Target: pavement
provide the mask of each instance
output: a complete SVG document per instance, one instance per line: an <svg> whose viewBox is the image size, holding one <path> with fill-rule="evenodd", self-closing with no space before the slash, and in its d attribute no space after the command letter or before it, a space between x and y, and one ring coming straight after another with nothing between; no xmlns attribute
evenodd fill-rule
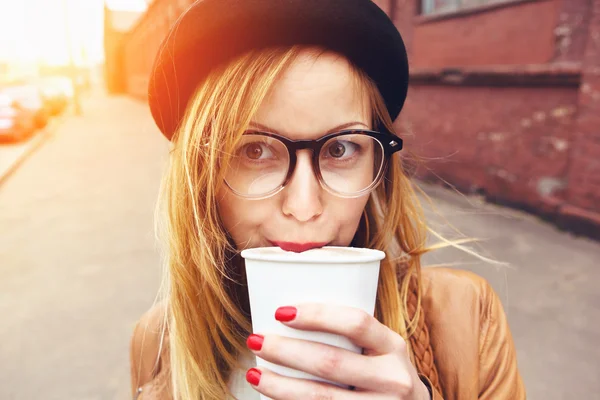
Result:
<svg viewBox="0 0 600 400"><path fill-rule="evenodd" d="M66 115L53 117L45 128L37 131L27 141L12 143L0 143L0 185L6 179L8 179L14 171L18 169L19 165L23 162L41 146L49 136L53 134Z"/></svg>
<svg viewBox="0 0 600 400"><path fill-rule="evenodd" d="M66 118L51 136L4 180L0 187L0 350L0 400L84 400L129 398L128 344L135 320L153 303L159 286L161 267L153 230L153 213L161 175L167 159L168 145L155 128L146 105L128 97L108 97L99 92L84 100L84 116ZM490 281L503 300L517 348L519 365L530 399L549 400L596 398L600 392L600 345L600 291L596 290L600 277L600 243L576 237L525 213L488 204L475 197L466 197L441 187L419 184L432 199L438 213L428 205L427 216L433 229L451 238L461 236L449 226L454 225L461 234L483 240L472 248L484 255L510 264L499 268L455 249L439 250L425 256L425 262L472 270Z"/></svg>

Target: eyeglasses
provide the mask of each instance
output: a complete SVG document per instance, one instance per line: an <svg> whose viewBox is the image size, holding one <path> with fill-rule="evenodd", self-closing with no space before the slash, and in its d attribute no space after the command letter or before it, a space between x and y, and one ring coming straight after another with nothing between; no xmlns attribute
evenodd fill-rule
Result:
<svg viewBox="0 0 600 400"><path fill-rule="evenodd" d="M402 149L402 139L390 133L367 130L345 130L335 133L329 134L315 140L291 140L278 134L256 131L248 131L244 133L232 156L226 175L225 182L232 191L239 196L251 199L261 199L269 197L281 191L290 180L293 175L297 161L297 151L306 149L312 151L312 164L315 175L324 189L337 196L352 198L362 196L375 188L383 177L389 157L394 153Z"/></svg>

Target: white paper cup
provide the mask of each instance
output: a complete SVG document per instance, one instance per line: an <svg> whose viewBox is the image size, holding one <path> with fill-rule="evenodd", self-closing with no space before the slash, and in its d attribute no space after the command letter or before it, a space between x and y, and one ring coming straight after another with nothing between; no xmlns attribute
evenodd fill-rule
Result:
<svg viewBox="0 0 600 400"><path fill-rule="evenodd" d="M380 263L385 256L385 252L370 249L331 246L298 253L284 251L277 247L259 248L243 250L241 254L245 261L253 329L253 333L272 334L315 341L343 348L360 354L363 350L345 337L328 333L298 330L289 328L274 318L276 309L282 306L312 302L347 306L361 309L370 314L374 314ZM271 363L256 357L258 367L264 367L279 374L291 377L321 381L345 387L307 373ZM269 399L262 395L261 399Z"/></svg>

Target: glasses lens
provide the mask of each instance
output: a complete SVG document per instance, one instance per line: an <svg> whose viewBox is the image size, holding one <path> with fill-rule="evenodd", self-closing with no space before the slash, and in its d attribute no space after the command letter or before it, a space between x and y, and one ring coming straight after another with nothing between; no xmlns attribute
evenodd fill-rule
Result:
<svg viewBox="0 0 600 400"><path fill-rule="evenodd" d="M379 141L364 134L348 134L334 137L325 143L319 156L319 166L324 183L332 190L343 195L352 195L367 189L377 181L382 170L384 155L383 147Z"/></svg>
<svg viewBox="0 0 600 400"><path fill-rule="evenodd" d="M226 176L226 182L233 190L244 196L260 196L268 193L276 189L283 184L289 168L289 154L285 145L280 140L265 136L248 134L243 136L235 150Z"/></svg>

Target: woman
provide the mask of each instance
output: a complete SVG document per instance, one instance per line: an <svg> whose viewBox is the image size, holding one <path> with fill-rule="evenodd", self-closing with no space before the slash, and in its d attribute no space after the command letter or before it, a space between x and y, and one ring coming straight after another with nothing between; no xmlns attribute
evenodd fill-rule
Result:
<svg viewBox="0 0 600 400"><path fill-rule="evenodd" d="M463 271L436 268L421 270L420 257L425 251L425 227L420 209L398 154L403 145L392 124L403 106L409 82L405 46L391 21L370 0L206 0L197 2L179 19L160 49L151 75L149 98L152 113L163 134L172 141L170 163L163 185L164 234L168 258L164 300L145 314L135 328L131 344L132 390L135 399L259 399L259 393L274 399L525 399L525 392L518 370L513 342L500 301L485 280ZM333 332L344 335L366 350L360 355L314 343L252 332L243 264L238 253L245 248L276 246L292 252L326 245L376 248L386 252L386 260L382 261L375 318L351 308L304 304L282 305L274 317L291 328ZM254 366L254 356L350 386L352 390L310 381L287 378Z"/></svg>

